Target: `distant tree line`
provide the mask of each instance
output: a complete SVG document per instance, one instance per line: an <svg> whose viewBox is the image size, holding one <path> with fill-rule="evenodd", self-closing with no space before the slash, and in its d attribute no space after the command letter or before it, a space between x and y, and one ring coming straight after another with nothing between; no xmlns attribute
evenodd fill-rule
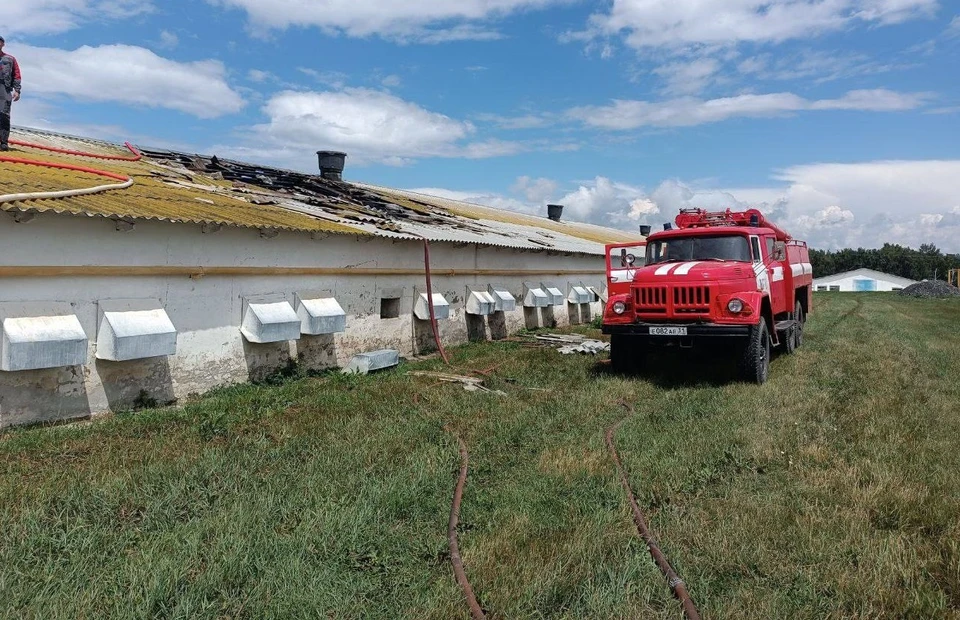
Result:
<svg viewBox="0 0 960 620"><path fill-rule="evenodd" d="M922 244L918 250L894 244L885 243L880 249L844 249L836 251L829 251L810 249L810 257L815 277L827 276L861 268L866 268L914 280L935 279L946 280L948 270L960 268L960 254L945 254L933 244Z"/></svg>

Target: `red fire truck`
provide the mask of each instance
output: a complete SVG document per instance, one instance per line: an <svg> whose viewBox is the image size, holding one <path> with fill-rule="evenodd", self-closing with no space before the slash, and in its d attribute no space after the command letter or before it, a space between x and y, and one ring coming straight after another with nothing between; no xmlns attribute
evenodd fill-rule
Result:
<svg viewBox="0 0 960 620"><path fill-rule="evenodd" d="M611 336L610 360L616 370L625 371L641 369L649 353L661 346L696 348L714 345L735 353L741 377L749 382L764 383L768 377L771 347L778 346L789 354L802 344L805 319L811 310L813 276L806 242L794 240L755 209L739 212L684 209L675 217L676 229L667 223L662 230L647 236L645 261L636 261L628 290L610 288L603 319L602 332Z"/></svg>

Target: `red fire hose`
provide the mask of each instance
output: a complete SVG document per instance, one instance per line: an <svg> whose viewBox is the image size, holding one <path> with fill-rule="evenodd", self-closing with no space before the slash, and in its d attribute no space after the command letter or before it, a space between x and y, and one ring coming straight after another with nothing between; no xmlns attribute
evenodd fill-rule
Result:
<svg viewBox="0 0 960 620"><path fill-rule="evenodd" d="M447 365L451 365L441 341L438 325L434 309L430 268L430 256L428 240L424 237L420 236L423 241L425 274L428 302L431 325L435 341L442 358Z"/></svg>
<svg viewBox="0 0 960 620"><path fill-rule="evenodd" d="M481 620L485 618L485 614L476 597L466 575L459 549L457 538L457 529L460 507L468 470L468 455L466 446L461 438L457 436L461 461L461 466L455 492L448 525L448 541L450 553L456 579L466 598L473 620Z"/></svg>
<svg viewBox="0 0 960 620"><path fill-rule="evenodd" d="M142 158L142 154L137 151L129 142L125 142L125 146L132 152L134 157L113 155L108 155L65 149L39 144L10 139L9 143L11 144L63 154L94 158L107 160L128 161L138 161Z"/></svg>
<svg viewBox="0 0 960 620"><path fill-rule="evenodd" d="M466 445L460 436L446 427L447 431L454 434L458 442L461 465L452 503L448 526L448 546L456 580L466 598L473 620L483 620L486 616L475 595L467 577L459 549L457 530L460 508L467 477L469 458ZM429 241L424 237L419 235L423 242L425 277L431 326L436 344L443 360L449 366L450 362L441 340L433 303L432 282L430 267Z"/></svg>

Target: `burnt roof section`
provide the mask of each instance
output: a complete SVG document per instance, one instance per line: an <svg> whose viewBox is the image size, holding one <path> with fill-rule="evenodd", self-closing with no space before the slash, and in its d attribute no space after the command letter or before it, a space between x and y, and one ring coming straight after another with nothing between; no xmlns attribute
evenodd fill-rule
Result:
<svg viewBox="0 0 960 620"><path fill-rule="evenodd" d="M554 222L549 219L372 185L357 184L310 174L212 156L159 149L138 147L144 158L137 162L97 162L96 167L131 176L136 183L128 189L58 200L37 200L4 203L0 209L7 211L33 211L117 218L150 219L179 223L205 223L286 230L366 235L411 240L425 238L434 241L597 255L603 255L603 243L632 240L636 238L622 231L574 222ZM0 181L19 192L46 191L88 186L82 174L6 164L0 166ZM120 147L110 143L41 131L17 129L20 139L61 148L111 153ZM69 163L90 162L78 157L23 148L18 156Z"/></svg>
<svg viewBox="0 0 960 620"><path fill-rule="evenodd" d="M442 226L463 227L463 220L420 200L408 199L411 204L403 206L387 200L378 194L345 182L272 167L251 164L217 157L149 149L140 149L142 154L152 160L182 166L188 170L235 183L250 185L282 195L311 206L327 210L332 214L344 219L363 223L384 224L394 220L416 222L430 226Z"/></svg>

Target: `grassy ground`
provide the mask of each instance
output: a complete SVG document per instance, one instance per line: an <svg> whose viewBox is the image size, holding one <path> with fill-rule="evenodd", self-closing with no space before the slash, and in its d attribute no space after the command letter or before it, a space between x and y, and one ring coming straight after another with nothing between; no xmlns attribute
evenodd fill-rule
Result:
<svg viewBox="0 0 960 620"><path fill-rule="evenodd" d="M0 444L0 615L19 618L144 617L208 618L227 617L458 618L467 612L448 560L445 529L458 463L456 442L442 427L447 423L465 438L472 462L461 515L460 544L468 576L489 618L678 618L680 609L633 528L622 489L603 442L603 430L625 414L617 399L634 402L637 412L616 440L651 526L705 618L960 618L960 304L875 294L818 294L802 350L773 360L770 383L760 387L728 381L730 370L723 360L675 359L643 378L613 376L601 357L569 356L508 342L466 346L451 353L459 370L499 367L487 384L508 396L471 392L405 374L410 369L450 371L437 359L366 377L329 376L223 389L178 409L134 412L88 425L7 432Z"/></svg>

